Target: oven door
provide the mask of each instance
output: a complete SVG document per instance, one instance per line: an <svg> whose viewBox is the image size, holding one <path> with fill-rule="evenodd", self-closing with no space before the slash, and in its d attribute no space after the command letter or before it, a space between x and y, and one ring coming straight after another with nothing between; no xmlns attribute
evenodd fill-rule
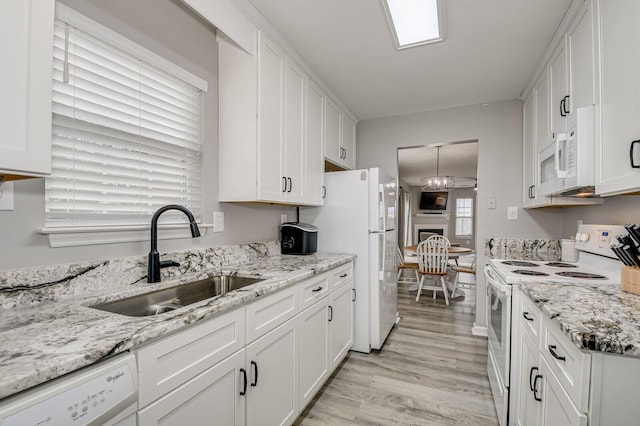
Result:
<svg viewBox="0 0 640 426"><path fill-rule="evenodd" d="M557 194L563 192L566 188L566 183L565 179L568 175L567 162L567 133L558 133L554 142L545 147L538 152L538 181L539 195L546 196Z"/></svg>
<svg viewBox="0 0 640 426"><path fill-rule="evenodd" d="M484 270L486 280L487 294L488 364L488 375L500 425L505 426L507 421L509 394L510 372L511 326L511 286L504 283L489 265Z"/></svg>

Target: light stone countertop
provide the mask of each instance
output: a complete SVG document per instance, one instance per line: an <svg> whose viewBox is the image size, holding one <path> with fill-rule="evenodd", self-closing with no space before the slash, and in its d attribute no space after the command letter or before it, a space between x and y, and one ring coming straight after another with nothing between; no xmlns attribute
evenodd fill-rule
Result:
<svg viewBox="0 0 640 426"><path fill-rule="evenodd" d="M640 296L622 291L618 285L589 283L526 282L518 284L522 292L540 308L544 315L551 319L570 340L580 349L640 358Z"/></svg>
<svg viewBox="0 0 640 426"><path fill-rule="evenodd" d="M88 306L193 281L215 274L221 269L201 270L155 284L139 283L125 287L114 288L105 283L104 287L94 284L91 292L81 295L76 294L30 305L20 305L0 312L0 399L99 361L111 355L132 349L202 320L232 309L262 296L341 265L353 260L354 255L317 253L309 256L292 256L276 255L261 257L236 265L226 266L239 274L266 277L265 281L170 312L151 317L129 317L93 309Z"/></svg>

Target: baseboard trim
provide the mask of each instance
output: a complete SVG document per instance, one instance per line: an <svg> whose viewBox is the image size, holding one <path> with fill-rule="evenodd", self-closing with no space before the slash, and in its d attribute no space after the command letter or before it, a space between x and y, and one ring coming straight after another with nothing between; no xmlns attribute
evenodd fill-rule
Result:
<svg viewBox="0 0 640 426"><path fill-rule="evenodd" d="M476 336L487 337L488 337L487 327L485 326L477 326L475 322L472 328L472 335Z"/></svg>

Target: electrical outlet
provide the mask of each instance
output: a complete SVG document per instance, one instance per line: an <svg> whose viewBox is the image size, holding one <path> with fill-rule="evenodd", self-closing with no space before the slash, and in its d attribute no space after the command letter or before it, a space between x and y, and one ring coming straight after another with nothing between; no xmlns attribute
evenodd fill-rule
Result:
<svg viewBox="0 0 640 426"><path fill-rule="evenodd" d="M516 206L508 206L507 209L507 219L510 220L518 220L518 207Z"/></svg>
<svg viewBox="0 0 640 426"><path fill-rule="evenodd" d="M281 214L281 224L288 222L288 215L286 214Z"/></svg>
<svg viewBox="0 0 640 426"><path fill-rule="evenodd" d="M224 212L220 212L216 211L217 212L213 212L213 232L224 232Z"/></svg>
<svg viewBox="0 0 640 426"><path fill-rule="evenodd" d="M496 209L496 201L495 197L488 197L487 204L487 209Z"/></svg>
<svg viewBox="0 0 640 426"><path fill-rule="evenodd" d="M0 184L0 210L10 211L14 211L14 182L5 182Z"/></svg>

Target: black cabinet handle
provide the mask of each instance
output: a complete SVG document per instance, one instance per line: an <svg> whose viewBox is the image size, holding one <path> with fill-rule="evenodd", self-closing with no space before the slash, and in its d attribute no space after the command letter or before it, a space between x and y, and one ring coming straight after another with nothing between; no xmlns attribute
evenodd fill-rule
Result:
<svg viewBox="0 0 640 426"><path fill-rule="evenodd" d="M312 292L317 292L322 290L323 288L324 287L320 286L314 289L312 289Z"/></svg>
<svg viewBox="0 0 640 426"><path fill-rule="evenodd" d="M322 197L323 199L326 198L326 186L323 185L322 188Z"/></svg>
<svg viewBox="0 0 640 426"><path fill-rule="evenodd" d="M288 182L289 184L289 188L287 192L289 192L289 194L292 190L292 181L291 177L287 177Z"/></svg>
<svg viewBox="0 0 640 426"><path fill-rule="evenodd" d="M242 396L243 396L246 394L247 386L247 374L245 369L241 367L240 372L243 376L243 390L238 394Z"/></svg>
<svg viewBox="0 0 640 426"><path fill-rule="evenodd" d="M287 188L287 181L286 177L282 177L283 181L283 187L282 191L283 193L286 192Z"/></svg>
<svg viewBox="0 0 640 426"><path fill-rule="evenodd" d="M257 385L258 381L258 367L256 362L252 360L250 364L253 366L254 370L254 379L252 383L251 384L252 387L254 387Z"/></svg>
<svg viewBox="0 0 640 426"><path fill-rule="evenodd" d="M566 98L563 98L560 102L560 113L562 117L566 116L564 103L565 103Z"/></svg>
<svg viewBox="0 0 640 426"><path fill-rule="evenodd" d="M343 273L345 274L342 274L338 277L343 278L347 277L348 273Z"/></svg>
<svg viewBox="0 0 640 426"><path fill-rule="evenodd" d="M640 143L640 140L636 140L631 143L630 148L629 154L630 162L632 168L640 168L640 164L637 164L635 163L633 153L634 155L634 148L636 144Z"/></svg>
<svg viewBox="0 0 640 426"><path fill-rule="evenodd" d="M570 108L567 106L569 105L568 102L570 101L570 97L571 96L567 95L563 98L563 106L565 107L564 110L565 115L568 115L570 112Z"/></svg>
<svg viewBox="0 0 640 426"><path fill-rule="evenodd" d="M347 157L347 151L348 150L344 149L344 158L346 161Z"/></svg>
<svg viewBox="0 0 640 426"><path fill-rule="evenodd" d="M356 294L356 289L352 289L352 302L355 302L356 301L356 297L357 293Z"/></svg>
<svg viewBox="0 0 640 426"><path fill-rule="evenodd" d="M332 306L328 306L329 310L329 317L328 321L331 322L333 318L333 310Z"/></svg>
<svg viewBox="0 0 640 426"><path fill-rule="evenodd" d="M524 318L528 321L534 321L534 318L529 317L529 312L523 312L523 314L522 314Z"/></svg>
<svg viewBox="0 0 640 426"><path fill-rule="evenodd" d="M530 390L533 391L534 391L533 377L533 373L538 371L538 368L536 367L531 367L530 372L529 382L530 384Z"/></svg>
<svg viewBox="0 0 640 426"><path fill-rule="evenodd" d="M554 345L548 345L548 349L552 356L557 359L561 361L565 361L567 359L563 356L558 355L556 351L555 351L557 347Z"/></svg>
<svg viewBox="0 0 640 426"><path fill-rule="evenodd" d="M541 375L536 375L534 379L533 386L534 399L539 402L543 401L542 400L542 398L538 397L537 391L538 393L537 385L538 379L542 379L544 377Z"/></svg>

